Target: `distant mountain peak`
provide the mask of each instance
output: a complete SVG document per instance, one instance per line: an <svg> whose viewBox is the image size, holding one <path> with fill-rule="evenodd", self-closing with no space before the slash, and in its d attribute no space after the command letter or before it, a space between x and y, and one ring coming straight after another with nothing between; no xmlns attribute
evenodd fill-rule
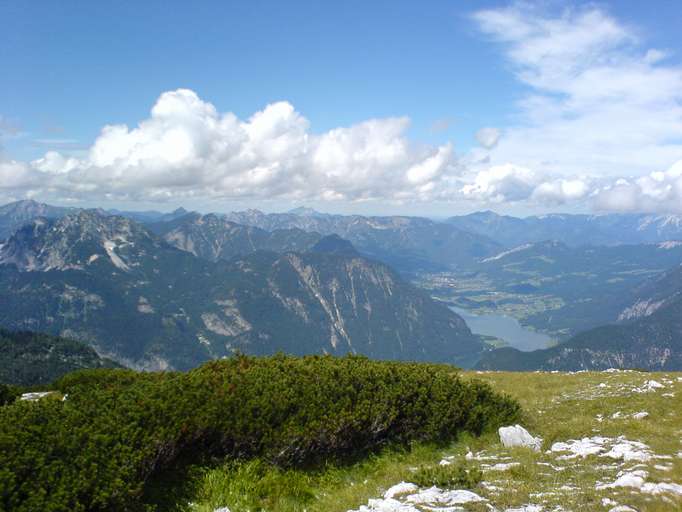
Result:
<svg viewBox="0 0 682 512"><path fill-rule="evenodd" d="M309 207L302 206L289 210L287 213L300 216L305 216L314 217L323 216L326 215L314 209Z"/></svg>
<svg viewBox="0 0 682 512"><path fill-rule="evenodd" d="M15 232L0 249L0 263L14 263L20 271L36 271L82 269L95 262L108 260L120 270L129 271L131 267L130 261L136 258L134 249L144 240L153 243L148 232L138 224L127 218L108 214L96 209L89 209L75 212L56 220L39 217ZM126 255L121 256L120 251L125 248Z"/></svg>

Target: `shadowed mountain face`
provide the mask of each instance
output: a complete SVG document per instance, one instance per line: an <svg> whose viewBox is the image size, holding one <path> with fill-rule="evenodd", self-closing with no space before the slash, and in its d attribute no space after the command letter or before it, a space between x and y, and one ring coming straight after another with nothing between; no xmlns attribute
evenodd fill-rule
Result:
<svg viewBox="0 0 682 512"><path fill-rule="evenodd" d="M628 305L619 315L617 324L600 326L583 332L553 348L524 353L508 348L500 349L487 353L478 364L479 369L512 370L598 370L610 368L636 368L652 370L682 370L682 269L679 265L670 271L647 282L633 291L627 298L622 298L621 302Z"/></svg>
<svg viewBox="0 0 682 512"><path fill-rule="evenodd" d="M119 366L111 361L100 358L92 348L83 343L71 340L39 333L25 332L13 332L0 329L0 384L12 384L26 386L30 386L50 383L65 374L72 371L89 368L109 368Z"/></svg>
<svg viewBox="0 0 682 512"><path fill-rule="evenodd" d="M31 200L24 200L0 206L0 240L6 239L14 233L17 229L39 217L55 219L76 211L78 209L52 206Z"/></svg>
<svg viewBox="0 0 682 512"><path fill-rule="evenodd" d="M55 220L39 219L19 230L0 249L0 300L9 306L0 309L0 326L15 329L27 329L63 335L90 343L101 354L132 366L152 369L189 368L206 359L225 356L237 351L266 355L280 350L294 354L355 352L378 358L427 360L472 363L483 348L459 316L404 281L387 266L356 256L347 242L335 238L303 237L311 252L286 252L256 251L246 255L232 254L230 261L223 261L230 251L206 251L204 259L177 248L134 221L89 210ZM230 226L244 237L243 227ZM263 239L274 244L272 232ZM222 247L231 247L226 238Z"/></svg>

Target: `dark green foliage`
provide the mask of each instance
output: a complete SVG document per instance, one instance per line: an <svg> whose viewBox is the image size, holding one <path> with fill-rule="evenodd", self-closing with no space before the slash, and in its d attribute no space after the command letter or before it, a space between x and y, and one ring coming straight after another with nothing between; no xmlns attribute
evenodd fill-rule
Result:
<svg viewBox="0 0 682 512"><path fill-rule="evenodd" d="M0 406L4 406L13 402L20 396L21 392L20 388L16 386L4 384L0 384Z"/></svg>
<svg viewBox="0 0 682 512"><path fill-rule="evenodd" d="M342 461L391 444L420 440L445 441L466 430L476 434L515 420L520 413L517 402L494 393L486 384L461 380L452 366L372 361L358 357L335 358L327 356L258 358L242 356L210 363L187 373L137 373L126 370L91 370L68 375L55 384L59 390L69 394L66 401L43 400L33 403L20 402L0 408L0 509L18 511L143 510L141 497L148 479L181 457L215 456L246 460L256 457L284 468Z"/></svg>
<svg viewBox="0 0 682 512"><path fill-rule="evenodd" d="M93 349L80 342L53 336L25 331L14 332L0 329L0 383L13 384L24 386L30 386L50 383L65 374L79 369L90 368L115 367L119 365L105 359L101 359Z"/></svg>
<svg viewBox="0 0 682 512"><path fill-rule="evenodd" d="M460 463L456 464L454 463L448 465L426 466L419 468L410 479L412 482L421 487L428 487L435 486L443 488L460 488L471 489L477 486L481 482L483 475L480 468Z"/></svg>

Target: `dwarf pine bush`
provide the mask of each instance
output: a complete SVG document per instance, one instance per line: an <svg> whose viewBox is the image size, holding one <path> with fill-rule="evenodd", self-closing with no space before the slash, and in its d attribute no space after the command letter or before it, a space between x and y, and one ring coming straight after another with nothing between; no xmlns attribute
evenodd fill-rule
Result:
<svg viewBox="0 0 682 512"><path fill-rule="evenodd" d="M146 510L140 499L148 479L178 458L208 456L240 460L259 459L283 468L313 465L364 454L393 443L416 441L446 441L465 431L475 434L515 420L519 414L519 404L479 381L461 380L454 368L444 365L375 361L353 356L338 358L325 356L291 357L281 355L263 358L240 356L227 360L210 362L190 372L139 373L128 370L87 370L66 375L54 386L69 397L64 401L17 402L0 408L0 509L18 511Z"/></svg>

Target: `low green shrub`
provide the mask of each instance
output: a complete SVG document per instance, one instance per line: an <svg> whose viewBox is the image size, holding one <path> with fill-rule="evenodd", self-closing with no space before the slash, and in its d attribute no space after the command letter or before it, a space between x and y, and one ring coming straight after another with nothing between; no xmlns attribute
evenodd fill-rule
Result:
<svg viewBox="0 0 682 512"><path fill-rule="evenodd" d="M21 389L17 386L4 384L0 384L0 406L4 406L13 402L21 395Z"/></svg>
<svg viewBox="0 0 682 512"><path fill-rule="evenodd" d="M406 443L413 440L448 441L464 430L475 434L515 420L519 414L519 404L478 381L462 381L453 368L445 365L371 361L361 357L312 356L300 358L281 356L262 358L240 356L227 360L210 362L188 373L137 373L127 370L90 370L66 376L56 383L56 388L69 396L65 401L18 402L0 409L0 509L18 511L146 510L141 500L146 481L181 456L217 456L239 461L257 458L285 469L341 460L373 451L390 443Z"/></svg>
<svg viewBox="0 0 682 512"><path fill-rule="evenodd" d="M412 482L421 487L428 487L435 486L443 488L457 488L472 489L476 487L482 480L483 475L480 468L463 463L454 463L446 465L424 466L419 468L411 478Z"/></svg>

